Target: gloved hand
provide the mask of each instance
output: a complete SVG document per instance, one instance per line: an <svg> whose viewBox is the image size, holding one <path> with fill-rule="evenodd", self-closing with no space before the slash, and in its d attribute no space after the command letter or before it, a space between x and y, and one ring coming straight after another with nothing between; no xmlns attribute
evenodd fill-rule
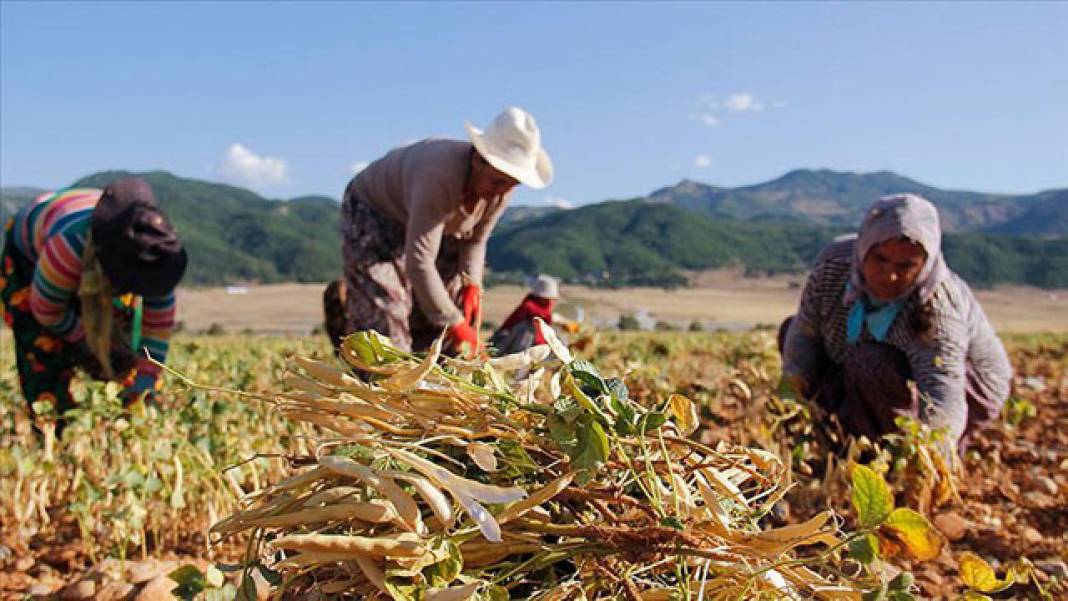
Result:
<svg viewBox="0 0 1068 601"><path fill-rule="evenodd" d="M464 321L474 328L478 326L481 318L482 289L477 285L472 283L464 285L461 289L460 294L462 309L464 316Z"/></svg>
<svg viewBox="0 0 1068 601"><path fill-rule="evenodd" d="M471 324L465 320L451 326L449 328L447 336L447 342L450 350L455 353L468 357L472 356L478 352L480 346L477 334Z"/></svg>

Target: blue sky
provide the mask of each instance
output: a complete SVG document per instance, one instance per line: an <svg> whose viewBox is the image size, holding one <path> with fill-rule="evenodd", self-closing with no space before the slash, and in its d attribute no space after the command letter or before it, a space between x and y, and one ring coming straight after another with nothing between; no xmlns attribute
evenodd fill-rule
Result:
<svg viewBox="0 0 1068 601"><path fill-rule="evenodd" d="M505 105L518 104L534 113L557 168L556 182L545 191L521 190L515 199L522 204L573 203L637 196L685 178L730 186L766 181L797 167L821 167L853 171L889 169L936 186L996 192L1029 192L1068 185L1068 3L817 3L715 4L321 3L26 3L0 2L0 184L57 187L104 168L165 169L183 176L241 184L274 198L319 193L339 197L355 166L374 159L395 145L431 135L464 136L463 121L485 124Z"/></svg>

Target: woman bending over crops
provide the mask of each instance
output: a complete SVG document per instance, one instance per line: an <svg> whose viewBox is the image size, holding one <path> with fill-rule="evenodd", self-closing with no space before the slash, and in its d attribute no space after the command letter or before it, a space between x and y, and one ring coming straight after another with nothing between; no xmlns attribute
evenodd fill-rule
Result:
<svg viewBox="0 0 1068 601"><path fill-rule="evenodd" d="M540 190L551 181L553 170L548 154L542 149L539 130L531 114L512 106L501 113L485 131L466 124L470 142L450 139L426 139L392 151L363 169L347 186L342 204L341 227L343 242L344 279L331 285L323 296L328 333L336 346L346 333L373 329L389 337L397 347L407 350L423 350L446 329L449 346L453 352L479 347L477 330L481 317L481 285L488 238L507 204L510 193L519 182Z"/></svg>
<svg viewBox="0 0 1068 601"><path fill-rule="evenodd" d="M812 399L837 416L848 432L874 439L895 429L896 416L913 415L933 428L946 427L950 440L963 452L972 434L996 418L1010 391L1012 370L1003 346L967 284L946 266L941 251L941 233L938 212L930 202L913 194L884 197L869 209L857 237L832 243L823 250L806 282L797 314L784 323L780 334L785 389Z"/></svg>
<svg viewBox="0 0 1068 601"><path fill-rule="evenodd" d="M174 229L158 207L148 183L136 178L119 179L104 189L68 189L42 195L19 211L5 226L5 240L0 260L0 295L4 319L14 332L18 373L23 394L33 413L33 403L48 401L60 417L56 432L61 433L63 412L73 407L69 385L76 367L84 370L96 379L121 381L125 386L121 396L127 403L155 392L160 368L148 358L164 362L175 315L175 288L184 273L188 258Z"/></svg>

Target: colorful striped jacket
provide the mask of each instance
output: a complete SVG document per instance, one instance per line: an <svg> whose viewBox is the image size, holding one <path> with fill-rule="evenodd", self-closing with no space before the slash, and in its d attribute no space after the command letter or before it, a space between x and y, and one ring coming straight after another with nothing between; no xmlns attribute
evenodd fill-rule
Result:
<svg viewBox="0 0 1068 601"><path fill-rule="evenodd" d="M14 242L20 253L36 264L30 296L30 309L40 324L71 342L80 342L84 336L78 313L72 300L76 298L83 269L82 260L89 231L91 214L103 190L84 188L45 193L17 213L13 232ZM138 374L158 376L159 368L144 358L145 354L162 363L166 358L170 336L174 326L176 309L174 292L162 297L143 298L142 334L138 357Z"/></svg>

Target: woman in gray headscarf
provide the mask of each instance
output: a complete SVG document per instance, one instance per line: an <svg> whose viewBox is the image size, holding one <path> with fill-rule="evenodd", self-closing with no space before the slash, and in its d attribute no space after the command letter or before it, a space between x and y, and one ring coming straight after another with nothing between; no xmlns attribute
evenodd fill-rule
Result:
<svg viewBox="0 0 1068 601"><path fill-rule="evenodd" d="M941 252L941 231L936 208L920 196L906 194L884 197L870 207L857 237L832 243L820 254L807 281L797 314L785 322L780 332L784 387L816 402L837 416L848 432L873 439L894 430L897 415L913 415L934 428L946 427L951 441L963 452L970 435L996 418L1010 391L1012 369L1004 348L967 284L947 267Z"/></svg>

